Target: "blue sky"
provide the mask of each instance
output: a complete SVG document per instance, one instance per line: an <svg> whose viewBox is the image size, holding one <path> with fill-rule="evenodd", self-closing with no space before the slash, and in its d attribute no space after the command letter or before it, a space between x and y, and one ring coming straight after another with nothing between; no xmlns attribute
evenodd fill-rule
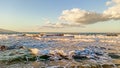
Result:
<svg viewBox="0 0 120 68"><path fill-rule="evenodd" d="M46 31L53 32L120 32L120 26L119 28L120 22L120 21L117 20L113 21L114 20L100 22L93 24L82 25L85 27L73 27L57 28L52 28L44 27L46 28L41 28L41 26L48 25L44 23L46 23L46 19L48 22L48 20L53 23L55 23L59 21L58 19L61 15L64 10L70 10L74 8L77 8L83 10L89 11L93 11L99 13L104 13L102 12L108 8L106 5L107 0L51 0L53 1L47 0L0 0L0 28L12 30L18 31L22 31L22 32L26 31L29 32L27 31L33 32L31 31L38 32L48 32Z"/></svg>

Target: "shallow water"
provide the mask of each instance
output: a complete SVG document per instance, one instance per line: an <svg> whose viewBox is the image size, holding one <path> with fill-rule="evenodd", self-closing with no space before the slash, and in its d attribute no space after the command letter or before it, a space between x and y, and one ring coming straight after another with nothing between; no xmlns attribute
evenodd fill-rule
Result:
<svg viewBox="0 0 120 68"><path fill-rule="evenodd" d="M0 44L2 45L11 46L15 45L16 46L24 46L30 48L37 48L41 50L53 50L57 49L60 50L64 50L66 52L73 50L81 50L82 48L94 46L101 48L101 50L102 50L108 54L109 53L113 53L119 55L120 53L120 36L116 37L112 37L100 36L102 35L98 36L83 36L83 35L77 38L61 37L43 37L45 38L39 37L30 37L14 35L1 35L0 38ZM34 62L33 60L33 62L29 61L29 63L25 64L27 63L16 63L8 65L9 64L1 64L1 66L0 64L1 68L30 68L49 67L53 68L53 66L56 67L65 67L76 68L78 67L85 68L85 66L88 66L88 67L89 68L89 66L92 66L94 67L92 68L108 68L112 67L114 68L118 68L120 67L116 67L115 63L116 64L118 65L116 66L119 66L120 62L119 61L120 59L111 59L110 63L111 62L114 64L108 65L103 65L102 63L108 63L109 61L108 62L104 61L97 60L101 63L99 64L98 62L98 64L92 63L93 61L94 60L90 61L83 61L77 62L72 60L70 61L66 60L56 61L38 62Z"/></svg>

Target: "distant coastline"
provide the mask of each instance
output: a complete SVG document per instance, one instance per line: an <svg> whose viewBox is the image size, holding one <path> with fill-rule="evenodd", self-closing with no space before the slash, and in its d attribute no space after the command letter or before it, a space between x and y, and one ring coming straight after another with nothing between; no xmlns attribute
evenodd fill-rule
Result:
<svg viewBox="0 0 120 68"><path fill-rule="evenodd" d="M0 32L0 34L39 34L43 33L48 34L67 34L80 35L78 34L83 35L100 35L113 34L120 34L120 33L114 32Z"/></svg>

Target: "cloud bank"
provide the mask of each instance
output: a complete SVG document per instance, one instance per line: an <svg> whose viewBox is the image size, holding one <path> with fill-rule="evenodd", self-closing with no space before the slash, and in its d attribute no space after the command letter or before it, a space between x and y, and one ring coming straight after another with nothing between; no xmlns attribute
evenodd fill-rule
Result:
<svg viewBox="0 0 120 68"><path fill-rule="evenodd" d="M76 8L69 10L65 10L63 11L61 16L59 18L60 20L64 20L64 21L76 23L83 24L92 24L98 22L105 21L109 19L108 17L102 14L94 12L87 11Z"/></svg>
<svg viewBox="0 0 120 68"><path fill-rule="evenodd" d="M108 9L105 10L101 13L94 12L78 9L80 8L75 8L68 10L64 10L59 18L60 22L59 22L57 23L53 23L55 24L51 23L49 23L46 25L42 27L54 28L58 28L71 27L80 27L84 25L91 24L95 23L100 22L111 20L120 20L120 0L112 0L107 2L106 3L107 7L108 5ZM60 21L64 21L66 23L63 23Z"/></svg>
<svg viewBox="0 0 120 68"><path fill-rule="evenodd" d="M56 23L52 23L51 21L46 21L46 23L43 27L42 25L42 28L59 28L72 27L83 27L85 26L78 24L80 23L66 23L68 22L64 23L63 23L60 21Z"/></svg>

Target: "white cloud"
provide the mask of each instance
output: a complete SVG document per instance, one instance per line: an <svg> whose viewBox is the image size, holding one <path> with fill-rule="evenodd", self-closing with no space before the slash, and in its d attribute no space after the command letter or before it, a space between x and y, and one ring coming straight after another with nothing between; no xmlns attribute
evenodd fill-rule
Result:
<svg viewBox="0 0 120 68"><path fill-rule="evenodd" d="M60 20L64 20L65 21L77 23L84 24L92 24L97 22L104 21L108 20L108 18L102 14L94 12L87 11L76 8L69 10L65 10L63 11L61 16L59 18Z"/></svg>
<svg viewBox="0 0 120 68"><path fill-rule="evenodd" d="M61 23L61 21L60 21L56 23L54 23L50 21L46 21L46 24L41 27L44 28L59 28L72 27L85 27L83 26L78 23Z"/></svg>
<svg viewBox="0 0 120 68"><path fill-rule="evenodd" d="M112 5L112 1L108 1L107 3L106 1L106 6L108 6Z"/></svg>
<svg viewBox="0 0 120 68"><path fill-rule="evenodd" d="M113 3L120 4L120 0L112 0Z"/></svg>
<svg viewBox="0 0 120 68"><path fill-rule="evenodd" d="M72 27L83 27L83 25L97 23L97 22L101 22L111 20L120 20L120 0L112 0L107 2L106 3L107 7L108 5L108 9L104 10L103 13L92 12L90 11L82 10L78 8L74 8L69 10L64 10L59 18L60 21L59 22L55 23L51 23L50 21L46 21L49 22L44 26L42 27L53 28L57 28ZM62 22L61 21L64 21L64 23Z"/></svg>
<svg viewBox="0 0 120 68"><path fill-rule="evenodd" d="M120 19L120 0L113 0L110 2L114 5L113 6L108 8L108 9L103 12L104 15L109 15L109 18L116 20Z"/></svg>
<svg viewBox="0 0 120 68"><path fill-rule="evenodd" d="M63 25L60 23L49 23L45 24L44 26L41 27L45 28L43 27L47 28L45 27L50 28L63 28Z"/></svg>

